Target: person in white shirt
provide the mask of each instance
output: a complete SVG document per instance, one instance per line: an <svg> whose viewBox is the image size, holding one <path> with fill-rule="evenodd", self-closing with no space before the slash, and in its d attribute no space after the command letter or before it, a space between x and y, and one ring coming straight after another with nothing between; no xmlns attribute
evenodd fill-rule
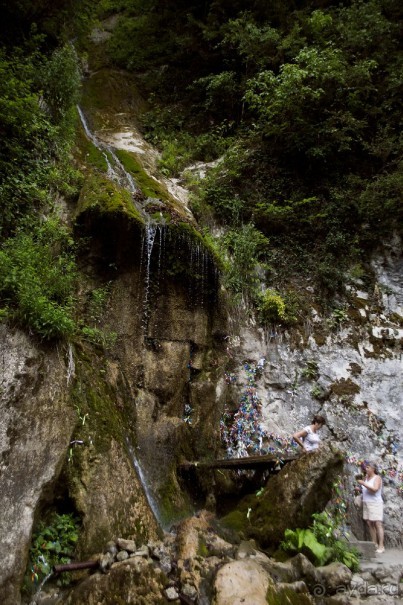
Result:
<svg viewBox="0 0 403 605"><path fill-rule="evenodd" d="M384 544L383 511L382 484L382 479L377 473L377 468L375 464L371 462L366 462L365 467L366 476L364 480L359 479L357 483L361 485L362 492L363 508L363 518L367 523L372 541L376 544L377 548L376 553L383 553L385 549Z"/></svg>
<svg viewBox="0 0 403 605"><path fill-rule="evenodd" d="M318 432L326 422L324 417L319 415L315 415L312 420L312 424L307 426L303 429L293 434L293 438L300 446L305 452L310 452L314 451L318 449L320 444L320 437Z"/></svg>

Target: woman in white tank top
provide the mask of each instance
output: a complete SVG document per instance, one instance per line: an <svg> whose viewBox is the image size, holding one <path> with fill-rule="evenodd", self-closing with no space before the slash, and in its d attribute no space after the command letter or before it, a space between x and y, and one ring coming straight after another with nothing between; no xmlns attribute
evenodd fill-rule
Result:
<svg viewBox="0 0 403 605"><path fill-rule="evenodd" d="M372 463L366 463L365 468L366 476L364 480L357 480L362 489L363 505L363 518L367 523L372 541L377 545L377 553L384 553L383 507L382 490L382 479L376 472L376 465Z"/></svg>
<svg viewBox="0 0 403 605"><path fill-rule="evenodd" d="M312 424L307 426L302 430L297 432L293 435L293 439L301 446L304 451L309 452L317 450L319 446L320 442L320 438L318 432L325 423L324 417L319 415L315 415L312 420Z"/></svg>

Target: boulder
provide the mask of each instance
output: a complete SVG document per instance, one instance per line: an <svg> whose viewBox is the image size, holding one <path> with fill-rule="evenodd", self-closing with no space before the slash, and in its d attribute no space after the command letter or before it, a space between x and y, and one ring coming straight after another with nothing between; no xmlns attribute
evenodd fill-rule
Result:
<svg viewBox="0 0 403 605"><path fill-rule="evenodd" d="M259 564L249 559L244 560L232 561L221 568L218 572L215 580L214 587L215 594L212 605L267 605L266 595L271 581L268 575Z"/></svg>
<svg viewBox="0 0 403 605"><path fill-rule="evenodd" d="M338 562L334 562L324 566L318 567L317 570L321 577L321 581L320 584L324 586L326 592L333 593L339 593L344 590L345 587L349 586L353 575L350 569L346 567L343 563Z"/></svg>
<svg viewBox="0 0 403 605"><path fill-rule="evenodd" d="M317 451L301 455L298 459L286 465L276 476L269 478L267 485L262 495L258 496L249 496L242 500L236 511L222 521L231 526L231 521L246 535L255 539L264 548L274 548L283 538L285 529L305 528L312 523L312 514L322 511L331 497L334 482L343 468L343 454L338 450L326 444Z"/></svg>
<svg viewBox="0 0 403 605"><path fill-rule="evenodd" d="M167 582L164 575L151 564L141 557L134 557L118 563L114 563L108 574L95 573L80 583L67 595L62 595L55 605L113 605L120 603L150 605L166 605L169 601L165 593Z"/></svg>

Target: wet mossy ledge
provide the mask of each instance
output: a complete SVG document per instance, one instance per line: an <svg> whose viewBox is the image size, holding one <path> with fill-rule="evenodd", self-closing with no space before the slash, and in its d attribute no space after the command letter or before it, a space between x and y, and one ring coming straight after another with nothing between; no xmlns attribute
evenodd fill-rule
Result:
<svg viewBox="0 0 403 605"><path fill-rule="evenodd" d="M86 180L80 194L76 213L77 217L86 213L92 213L100 215L112 215L120 214L125 216L129 222L134 222L140 226L145 226L145 221L139 210L135 206L130 192L120 187L115 183L109 179L100 175L91 175Z"/></svg>
<svg viewBox="0 0 403 605"><path fill-rule="evenodd" d="M158 223L169 224L173 223L175 224L183 222L193 224L194 220L192 216L186 213L184 206L175 199L169 192L165 185L152 176L145 170L139 157L134 153L120 149L115 149L115 154L122 164L124 168L133 178L138 190L137 196L147 215L151 221Z"/></svg>
<svg viewBox="0 0 403 605"><path fill-rule="evenodd" d="M85 174L94 170L94 169L102 173L107 173L108 166L105 156L102 152L87 136L81 123L77 111L77 118L75 138L74 157L75 161L80 166L80 170Z"/></svg>
<svg viewBox="0 0 403 605"><path fill-rule="evenodd" d="M161 200L161 211L151 215L143 214L136 206L131 193L103 175L92 173L87 178L82 188L76 208L75 230L78 237L89 238L93 256L105 265L112 264L118 268L138 261L141 257L146 233L151 229L161 232L155 247L161 246L163 241L165 249L158 254L162 268L170 276L185 276L194 280L204 280L207 273L209 282L217 285L218 275L225 265L218 252L210 241L189 222L179 219L177 214L167 209Z"/></svg>
<svg viewBox="0 0 403 605"><path fill-rule="evenodd" d="M135 78L129 72L99 65L97 70L84 80L80 104L89 117L92 128L98 129L121 127L121 115L125 113L129 114L131 120L135 123L148 107L137 86Z"/></svg>

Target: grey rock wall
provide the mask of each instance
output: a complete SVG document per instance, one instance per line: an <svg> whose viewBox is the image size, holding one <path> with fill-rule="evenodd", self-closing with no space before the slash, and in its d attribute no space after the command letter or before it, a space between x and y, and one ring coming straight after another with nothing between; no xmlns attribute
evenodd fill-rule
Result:
<svg viewBox="0 0 403 605"><path fill-rule="evenodd" d="M349 506L348 518L355 533L362 538L364 534L364 525L351 505L355 483L354 477L359 470L354 462L370 458L378 462L383 475L385 507L385 529L387 546L403 545L403 532L402 493L398 490L403 481L392 469L403 471L403 445L400 428L403 422L403 365L402 354L403 330L401 326L403 291L403 266L400 243L396 240L386 253L375 258L373 264L378 283L374 291L367 292L361 283L351 285L350 303L344 307L343 321L331 329L329 318L321 317L314 308L305 323L305 331L298 336L274 328L266 331L249 325L242 329L239 338L231 338L229 354L235 368L236 382L230 388L240 396L248 379L243 367L245 361L256 365L263 356L266 361L261 377L256 380L257 395L262 404L262 424L266 431L286 438L310 423L313 414L322 413L327 419L327 425L322 431L323 439L334 443L345 451L347 463L346 495Z"/></svg>

